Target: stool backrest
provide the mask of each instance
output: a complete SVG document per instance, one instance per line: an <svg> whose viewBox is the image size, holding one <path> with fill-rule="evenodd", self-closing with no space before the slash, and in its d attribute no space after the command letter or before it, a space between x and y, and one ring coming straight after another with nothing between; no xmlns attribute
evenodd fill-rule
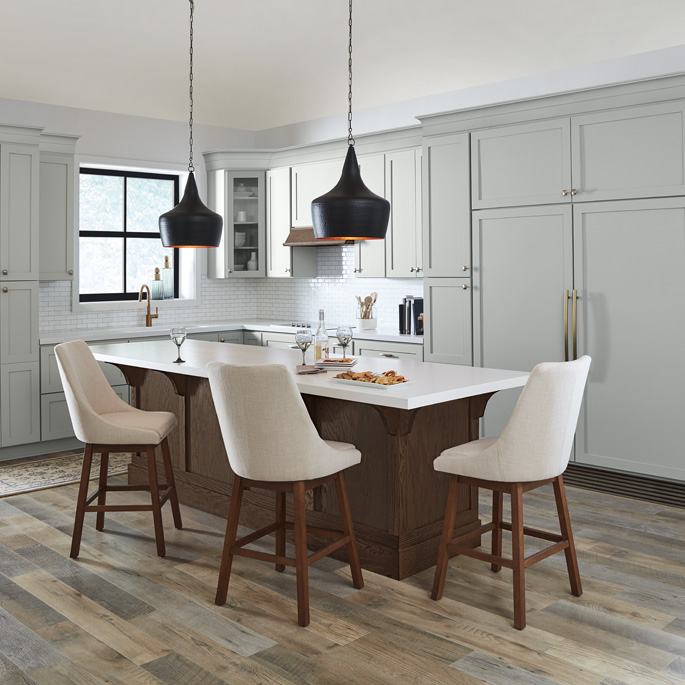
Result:
<svg viewBox="0 0 685 685"><path fill-rule="evenodd" d="M570 362L545 362L534 367L521 394L510 419L496 443L503 479L508 482L542 480L555 477L563 473L568 463L591 360L587 355Z"/></svg>
<svg viewBox="0 0 685 685"><path fill-rule="evenodd" d="M97 442L95 429L101 422L99 415L104 414L131 410L130 406L119 397L110 385L85 341L77 340L60 344L55 347L56 359L69 411L76 437L83 442Z"/></svg>
<svg viewBox="0 0 685 685"><path fill-rule="evenodd" d="M294 379L288 369L282 365L239 365L211 361L207 366L210 385L231 469L239 476L253 480L276 481L308 480L321 471L320 462L329 456L330 450L320 437L308 413Z"/></svg>

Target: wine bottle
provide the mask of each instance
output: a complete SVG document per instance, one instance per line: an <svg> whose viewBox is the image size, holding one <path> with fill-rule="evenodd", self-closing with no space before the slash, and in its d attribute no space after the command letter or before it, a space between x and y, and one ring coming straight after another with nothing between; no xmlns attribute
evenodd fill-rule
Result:
<svg viewBox="0 0 685 685"><path fill-rule="evenodd" d="M319 309L319 317L318 326L315 335L315 362L320 362L329 358L329 336L328 336L324 320L324 309Z"/></svg>

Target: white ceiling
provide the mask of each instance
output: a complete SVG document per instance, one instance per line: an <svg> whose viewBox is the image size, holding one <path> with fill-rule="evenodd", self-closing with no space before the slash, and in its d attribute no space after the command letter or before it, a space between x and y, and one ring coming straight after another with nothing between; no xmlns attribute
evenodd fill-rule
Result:
<svg viewBox="0 0 685 685"><path fill-rule="evenodd" d="M358 110L675 46L685 42L685 2L681 0L449 0L356 0L354 7L354 110ZM182 121L187 119L188 24L189 0L2 0L0 16L4 34L0 43L0 97ZM195 0L195 122L253 130L257 130L338 114L347 109L347 0Z"/></svg>

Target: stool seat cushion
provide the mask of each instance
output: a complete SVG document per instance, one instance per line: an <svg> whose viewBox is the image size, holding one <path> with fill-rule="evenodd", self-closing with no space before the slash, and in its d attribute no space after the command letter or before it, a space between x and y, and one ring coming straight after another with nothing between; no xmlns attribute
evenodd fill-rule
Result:
<svg viewBox="0 0 685 685"><path fill-rule="evenodd" d="M144 411L137 409L133 412L128 411L102 414L98 425L95 429L95 436L99 439L92 441L97 444L158 444L168 435L177 423L176 417L172 412Z"/></svg>
<svg viewBox="0 0 685 685"><path fill-rule="evenodd" d="M460 445L443 451L434 462L435 470L452 474L481 479L501 482L505 480L496 446L497 438L485 438Z"/></svg>

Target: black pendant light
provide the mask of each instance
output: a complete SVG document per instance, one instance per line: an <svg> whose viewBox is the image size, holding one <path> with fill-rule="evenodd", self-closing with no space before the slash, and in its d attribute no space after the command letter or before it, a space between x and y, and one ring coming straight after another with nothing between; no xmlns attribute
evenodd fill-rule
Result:
<svg viewBox="0 0 685 685"><path fill-rule="evenodd" d="M386 234L390 211L390 203L368 189L362 181L354 147L355 142L352 133L352 0L349 1L348 85L348 150L340 179L335 187L327 193L313 200L311 204L314 232L317 239L358 240L383 239Z"/></svg>
<svg viewBox="0 0 685 685"><path fill-rule="evenodd" d="M211 210L203 204L200 198L194 176L193 151L193 26L194 0L190 0L190 63L189 84L190 113L189 124L190 134L189 141L190 149L188 170L189 175L183 197L180 203L171 210L159 217L159 224L162 243L166 247L217 247L221 239L223 220L221 216Z"/></svg>

